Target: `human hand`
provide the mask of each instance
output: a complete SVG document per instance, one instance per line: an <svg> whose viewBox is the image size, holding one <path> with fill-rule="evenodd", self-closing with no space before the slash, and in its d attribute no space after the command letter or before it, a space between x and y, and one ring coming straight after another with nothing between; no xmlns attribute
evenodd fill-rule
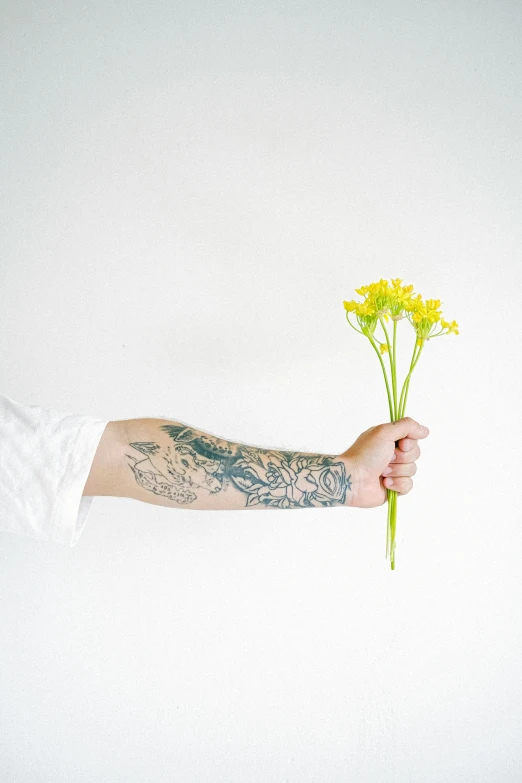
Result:
<svg viewBox="0 0 522 783"><path fill-rule="evenodd" d="M348 461L347 472L351 474L352 488L350 505L355 507L370 508L382 505L387 501L387 489L391 489L401 495L407 494L412 489L413 483L411 478L417 471L416 461L420 455L418 440L426 437L430 434L428 429L409 417L405 417L394 422L385 423L370 428L361 434L352 446L338 457Z"/></svg>

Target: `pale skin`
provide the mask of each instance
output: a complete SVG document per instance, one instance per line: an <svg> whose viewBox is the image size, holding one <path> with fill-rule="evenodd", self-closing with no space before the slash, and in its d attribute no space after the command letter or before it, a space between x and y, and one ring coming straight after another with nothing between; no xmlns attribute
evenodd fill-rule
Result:
<svg viewBox="0 0 522 783"><path fill-rule="evenodd" d="M146 418L112 421L107 425L100 442L82 495L127 497L148 503L176 508L206 510L242 510L321 508L347 506L370 508L386 504L388 487L403 496L411 491L420 453L419 441L429 435L429 430L410 417L405 417L397 421L380 424L363 432L349 448L339 454L312 453L246 445L218 437L175 420Z"/></svg>

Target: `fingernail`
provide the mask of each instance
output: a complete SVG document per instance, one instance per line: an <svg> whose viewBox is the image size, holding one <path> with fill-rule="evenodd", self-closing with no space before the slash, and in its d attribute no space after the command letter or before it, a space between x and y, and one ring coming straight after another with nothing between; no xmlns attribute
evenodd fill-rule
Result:
<svg viewBox="0 0 522 783"><path fill-rule="evenodd" d="M387 487L388 486L392 486L393 484L393 479L391 478L386 478Z"/></svg>
<svg viewBox="0 0 522 783"><path fill-rule="evenodd" d="M395 451L393 455L394 456L392 456L390 461L395 461L397 459L397 455Z"/></svg>
<svg viewBox="0 0 522 783"><path fill-rule="evenodd" d="M385 475L389 475L392 471L392 468L388 466L383 470L382 475L387 476Z"/></svg>

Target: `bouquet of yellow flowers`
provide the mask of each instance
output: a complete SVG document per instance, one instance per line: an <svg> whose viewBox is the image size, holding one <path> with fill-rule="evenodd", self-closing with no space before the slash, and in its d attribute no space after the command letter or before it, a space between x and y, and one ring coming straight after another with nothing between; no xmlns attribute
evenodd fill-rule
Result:
<svg viewBox="0 0 522 783"><path fill-rule="evenodd" d="M382 280L354 290L364 298L364 302L344 301L347 321L353 329L368 338L377 355L384 375L389 405L390 421L395 421L405 416L406 403L412 374L418 362L425 344L429 340L444 334L459 334L458 325L455 321L447 322L442 317L440 300L429 299L423 301L421 294L413 295L413 285L402 286L402 279L392 279L390 284L387 280ZM403 385L399 399L397 391L396 338L398 321L407 319L414 329L416 337L410 368ZM386 559L390 553L391 569L395 569L395 549L397 506L397 492L387 489L388 505ZM375 331L378 323L382 326L385 341L376 340ZM383 359L383 354L388 354L390 365L391 387ZM391 340L385 324L391 319L393 323L393 332ZM349 313L354 313L360 328L356 328L350 320Z"/></svg>

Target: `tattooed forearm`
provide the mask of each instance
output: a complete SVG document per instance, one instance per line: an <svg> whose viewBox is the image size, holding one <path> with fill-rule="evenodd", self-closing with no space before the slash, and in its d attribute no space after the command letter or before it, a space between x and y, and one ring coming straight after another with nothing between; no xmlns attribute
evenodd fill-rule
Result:
<svg viewBox="0 0 522 783"><path fill-rule="evenodd" d="M128 436L126 453L128 469L143 492L158 499L148 499L146 494L139 494L139 499L164 505L176 504L188 508L228 509L249 508L286 508L326 507L350 504L351 478L346 461L336 456L259 448L227 441L180 423L154 419L125 421ZM142 436L146 433L148 439L131 439L134 434Z"/></svg>

